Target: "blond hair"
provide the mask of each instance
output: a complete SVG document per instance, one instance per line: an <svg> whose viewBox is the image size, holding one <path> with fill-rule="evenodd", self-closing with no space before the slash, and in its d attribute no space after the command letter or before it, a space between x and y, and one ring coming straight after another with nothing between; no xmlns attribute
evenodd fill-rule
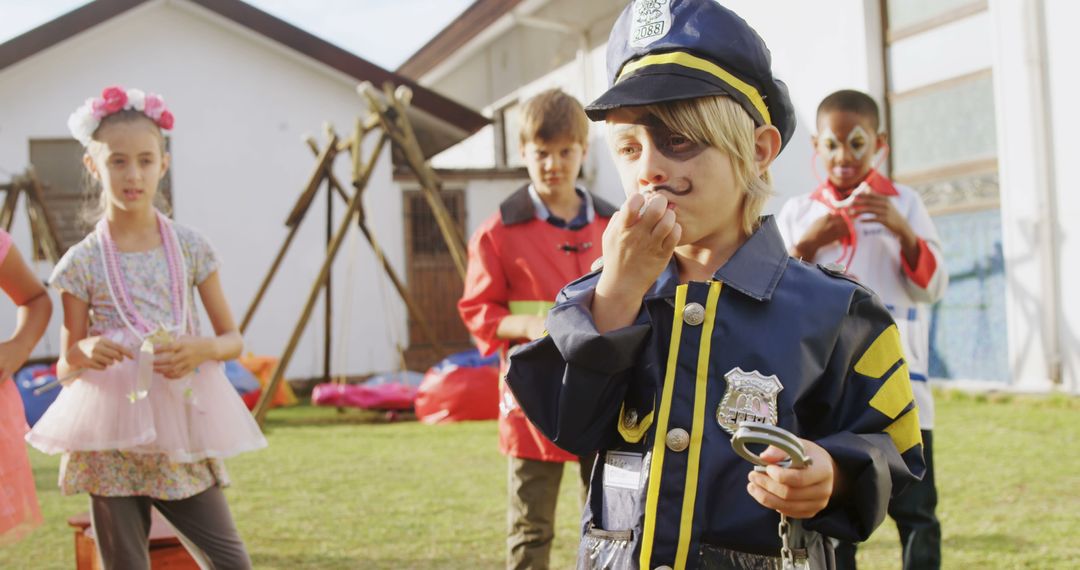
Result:
<svg viewBox="0 0 1080 570"><path fill-rule="evenodd" d="M773 195L771 177L767 170L759 176L757 169L755 142L755 124L751 116L736 102L726 96L712 96L651 105L646 107L647 111L657 117L667 128L688 138L695 143L712 146L727 154L731 162L736 183L743 191L742 216L742 230L749 236L758 226L761 213L767 201Z"/></svg>
<svg viewBox="0 0 1080 570"><path fill-rule="evenodd" d="M529 142L552 142L563 137L567 137L584 146L588 142L589 122L580 101L557 88L544 91L526 101L520 108L521 126L519 134L521 144L524 145Z"/></svg>

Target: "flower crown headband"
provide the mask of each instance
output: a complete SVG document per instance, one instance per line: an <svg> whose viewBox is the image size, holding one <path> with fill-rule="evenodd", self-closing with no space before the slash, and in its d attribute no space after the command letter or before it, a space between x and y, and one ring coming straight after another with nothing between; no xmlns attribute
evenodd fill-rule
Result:
<svg viewBox="0 0 1080 570"><path fill-rule="evenodd" d="M89 145L95 132L104 118L112 114L128 109L143 113L162 130L171 130L175 121L173 115L165 106L164 99L158 94L144 92L138 89L125 89L115 86L104 88L100 97L88 99L68 117L68 127L71 133L84 147Z"/></svg>

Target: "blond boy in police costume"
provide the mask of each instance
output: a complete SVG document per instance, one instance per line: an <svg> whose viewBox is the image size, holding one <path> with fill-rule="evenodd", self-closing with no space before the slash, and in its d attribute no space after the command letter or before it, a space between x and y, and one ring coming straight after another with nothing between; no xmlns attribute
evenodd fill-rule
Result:
<svg viewBox="0 0 1080 570"><path fill-rule="evenodd" d="M578 455L599 450L583 519L579 568L780 568L785 563L818 569L834 566L830 537L863 541L883 519L889 496L923 473L918 417L895 325L880 301L859 284L789 257L773 218L758 216L771 190L768 167L794 131L794 114L784 84L772 76L768 48L744 21L712 0L650 0L631 3L616 23L607 47L611 89L585 109L592 119L607 122L610 146L627 198L605 231L602 268L565 287L546 321L549 334L513 355L506 380L528 417L556 444ZM771 446L759 456L770 465L760 473L732 450L731 436L745 419L778 426L798 436L811 463L800 469L779 466L786 454ZM789 530L778 534L781 513L793 521Z"/></svg>

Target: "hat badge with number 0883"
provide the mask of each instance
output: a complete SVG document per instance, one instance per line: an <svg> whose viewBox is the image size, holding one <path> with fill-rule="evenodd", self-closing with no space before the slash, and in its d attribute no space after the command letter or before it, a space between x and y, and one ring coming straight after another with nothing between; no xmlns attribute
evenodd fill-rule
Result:
<svg viewBox="0 0 1080 570"><path fill-rule="evenodd" d="M759 126L772 125L778 129L785 147L795 130L795 116L786 85L772 75L770 51L760 37L743 19L714 0L635 0L625 8L612 29L607 48L607 69L610 88L584 109L591 120L604 120L608 111L622 107L648 105L711 96L727 96L739 103Z"/></svg>

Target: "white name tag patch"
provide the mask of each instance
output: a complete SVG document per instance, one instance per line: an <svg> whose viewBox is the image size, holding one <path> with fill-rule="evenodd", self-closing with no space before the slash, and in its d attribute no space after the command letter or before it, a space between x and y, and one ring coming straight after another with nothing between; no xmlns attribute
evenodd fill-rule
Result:
<svg viewBox="0 0 1080 570"><path fill-rule="evenodd" d="M606 452L603 479L603 486L608 487L636 490L641 488L643 458L641 454L621 452Z"/></svg>

